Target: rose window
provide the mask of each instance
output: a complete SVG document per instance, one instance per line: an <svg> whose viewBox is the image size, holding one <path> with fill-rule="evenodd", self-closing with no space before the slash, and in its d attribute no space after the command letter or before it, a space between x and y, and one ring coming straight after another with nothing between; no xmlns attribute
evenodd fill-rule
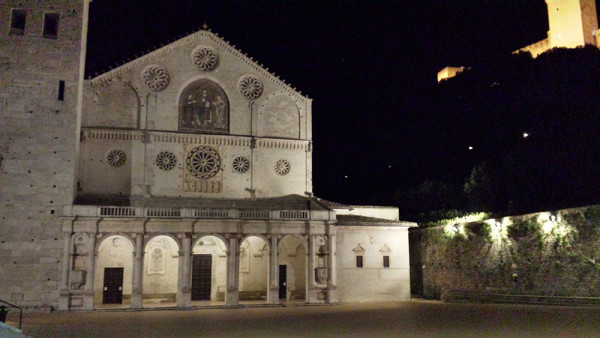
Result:
<svg viewBox="0 0 600 338"><path fill-rule="evenodd" d="M263 90L263 86L262 82L258 79L252 76L246 76L241 78L238 85L239 90L242 95L249 100L253 100L257 98L262 94Z"/></svg>
<svg viewBox="0 0 600 338"><path fill-rule="evenodd" d="M281 159L277 161L276 160L274 167L275 172L278 174L283 176L288 174L290 171L291 167L290 163L286 160Z"/></svg>
<svg viewBox="0 0 600 338"><path fill-rule="evenodd" d="M234 170L239 173L244 173L248 171L250 164L249 160L245 157L241 156L238 156L233 159L232 165Z"/></svg>
<svg viewBox="0 0 600 338"><path fill-rule="evenodd" d="M205 146L199 146L192 149L186 156L186 167L189 173L199 179L209 179L215 176L220 169L221 165L221 160L217 151L211 147Z"/></svg>
<svg viewBox="0 0 600 338"><path fill-rule="evenodd" d="M170 170L174 168L177 162L176 155L171 152L166 151L159 153L156 157L155 164L161 169L166 171Z"/></svg>
<svg viewBox="0 0 600 338"><path fill-rule="evenodd" d="M122 150L118 149L114 149L110 151L109 151L106 156L106 160L109 165L113 167L120 167L125 164L126 160L126 155Z"/></svg>
<svg viewBox="0 0 600 338"><path fill-rule="evenodd" d="M212 48L206 47L197 47L192 53L192 60L194 64L200 69L204 71L210 71L216 68L219 60L218 55Z"/></svg>
<svg viewBox="0 0 600 338"><path fill-rule="evenodd" d="M157 65L151 65L146 67L142 73L142 77L144 82L152 91L157 92L164 90L168 86L170 78L168 72L164 68Z"/></svg>

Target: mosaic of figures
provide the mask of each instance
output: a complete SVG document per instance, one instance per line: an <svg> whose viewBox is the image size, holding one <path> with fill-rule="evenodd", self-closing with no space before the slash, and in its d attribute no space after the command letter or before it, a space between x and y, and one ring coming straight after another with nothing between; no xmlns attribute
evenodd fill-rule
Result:
<svg viewBox="0 0 600 338"><path fill-rule="evenodd" d="M228 99L222 88L212 81L205 79L201 79L189 85L183 92L180 98L179 107L179 131L202 132L224 134L229 133L229 104Z"/></svg>

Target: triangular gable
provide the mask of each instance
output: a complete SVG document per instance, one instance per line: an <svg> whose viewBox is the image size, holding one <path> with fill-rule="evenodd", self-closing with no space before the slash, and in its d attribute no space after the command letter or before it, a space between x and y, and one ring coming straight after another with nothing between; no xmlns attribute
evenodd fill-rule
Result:
<svg viewBox="0 0 600 338"><path fill-rule="evenodd" d="M151 52L133 60L123 64L107 72L88 80L92 87L102 86L116 78L118 78L141 67L151 65L155 60L168 54L179 48L197 43L201 43L207 39L212 43L235 57L241 62L247 65L258 74L271 81L279 87L289 95L297 100L305 101L310 99L292 87L273 73L269 72L268 69L237 49L227 41L224 40L215 33L203 29L177 40Z"/></svg>

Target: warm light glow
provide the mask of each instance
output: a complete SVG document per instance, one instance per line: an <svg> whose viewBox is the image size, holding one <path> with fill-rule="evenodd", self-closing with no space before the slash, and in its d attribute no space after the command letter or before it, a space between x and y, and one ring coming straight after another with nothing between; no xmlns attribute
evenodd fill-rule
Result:
<svg viewBox="0 0 600 338"><path fill-rule="evenodd" d="M542 231L544 235L548 236L552 235L561 238L565 237L575 230L566 223L564 223L560 214L552 214L549 212L544 212L539 215L538 219L538 223L542 225Z"/></svg>
<svg viewBox="0 0 600 338"><path fill-rule="evenodd" d="M479 213L475 213L467 215L462 217L458 217L453 219L442 220L441 223L445 225L444 230L445 234L449 237L453 237L457 235L466 236L464 228L464 224L474 222L481 221L490 216L489 214L482 212Z"/></svg>
<svg viewBox="0 0 600 338"><path fill-rule="evenodd" d="M495 241L505 241L508 237L508 227L513 224L508 217L504 217L503 219L499 220L493 219L489 219L484 222L489 224L491 229L491 234L490 232L491 238Z"/></svg>
<svg viewBox="0 0 600 338"><path fill-rule="evenodd" d="M444 227L444 231L447 236L450 237L461 236L465 236L464 226L463 224L459 224L453 223L455 224L449 224Z"/></svg>

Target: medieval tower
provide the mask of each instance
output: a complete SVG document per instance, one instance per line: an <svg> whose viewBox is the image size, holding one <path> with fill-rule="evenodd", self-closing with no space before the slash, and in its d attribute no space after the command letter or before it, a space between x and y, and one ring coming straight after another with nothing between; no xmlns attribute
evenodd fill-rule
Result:
<svg viewBox="0 0 600 338"><path fill-rule="evenodd" d="M45 307L55 306L61 287L62 274L63 238L59 216L62 206L72 204L76 191L77 164L88 9L88 1L65 1L9 0L0 2L0 106L0 272L0 299L28 306Z"/></svg>
<svg viewBox="0 0 600 338"><path fill-rule="evenodd" d="M580 46L589 45L599 46L598 41L598 24L595 0L546 0L548 12L548 20L549 24L548 37L543 40L522 48L518 51L529 51L534 58L552 48L575 48Z"/></svg>

